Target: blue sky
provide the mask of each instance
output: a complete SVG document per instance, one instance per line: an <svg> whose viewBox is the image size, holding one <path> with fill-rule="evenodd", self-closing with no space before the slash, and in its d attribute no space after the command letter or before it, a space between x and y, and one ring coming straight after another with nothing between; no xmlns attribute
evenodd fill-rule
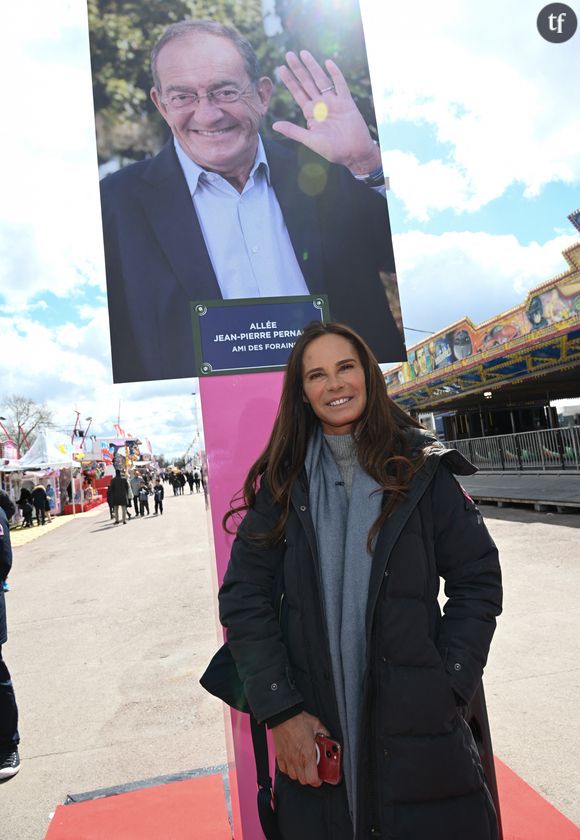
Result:
<svg viewBox="0 0 580 840"><path fill-rule="evenodd" d="M541 4L524 0L481 4L470 0L417 0L412 5L363 0L362 6L384 165L390 180L389 202L404 321L416 329L437 330L467 314L477 323L521 302L529 289L566 269L561 252L577 238L565 217L580 205L580 109L576 87L580 72L580 32L568 44L548 44L537 34L535 22ZM121 401L121 421L127 429L151 440L155 450L177 455L184 451L193 436L192 380L117 386L111 382L85 2L81 0L33 0L23 8L3 3L0 18L5 43L0 59L4 78L14 80L4 104L4 127L0 147L3 165L0 222L0 394L18 392L49 404L62 428L73 423L75 409L95 418L96 431L109 434ZM409 332L408 346L421 336Z"/></svg>

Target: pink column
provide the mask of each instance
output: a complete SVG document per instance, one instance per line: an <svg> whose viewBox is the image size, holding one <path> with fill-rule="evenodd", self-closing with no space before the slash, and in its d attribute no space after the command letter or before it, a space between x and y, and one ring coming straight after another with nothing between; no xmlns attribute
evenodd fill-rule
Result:
<svg viewBox="0 0 580 840"><path fill-rule="evenodd" d="M230 500L241 488L250 466L257 458L265 446L272 428L277 410L283 382L283 372L264 373L214 377L200 380L200 392L207 461L209 497L218 585L222 581L228 562L233 537L225 534L221 525L222 517L230 506ZM258 840L262 835L256 808L256 772L248 716L232 711L231 718L235 764L229 748L233 742L227 737L235 840Z"/></svg>

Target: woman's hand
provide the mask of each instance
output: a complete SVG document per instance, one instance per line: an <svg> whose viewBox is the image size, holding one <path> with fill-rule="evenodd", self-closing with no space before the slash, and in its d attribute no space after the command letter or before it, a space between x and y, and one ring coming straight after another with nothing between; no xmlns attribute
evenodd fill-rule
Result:
<svg viewBox="0 0 580 840"><path fill-rule="evenodd" d="M300 713L272 729L278 766L280 770L292 779L297 780L302 784L319 787L322 783L318 776L316 757L315 738L318 733L330 736L329 732L317 718L305 712Z"/></svg>

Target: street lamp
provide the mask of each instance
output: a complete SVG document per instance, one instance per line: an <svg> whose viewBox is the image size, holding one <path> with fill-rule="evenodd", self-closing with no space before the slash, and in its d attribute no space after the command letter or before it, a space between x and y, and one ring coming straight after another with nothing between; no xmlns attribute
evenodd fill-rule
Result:
<svg viewBox="0 0 580 840"><path fill-rule="evenodd" d="M194 416L194 440L196 440L199 446L199 438L200 440L198 421L197 393L197 390L190 393L194 398L193 404Z"/></svg>

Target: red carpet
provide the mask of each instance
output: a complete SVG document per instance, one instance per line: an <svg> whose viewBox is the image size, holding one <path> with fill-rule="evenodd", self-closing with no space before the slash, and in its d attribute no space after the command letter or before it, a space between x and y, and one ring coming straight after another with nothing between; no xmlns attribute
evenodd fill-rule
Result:
<svg viewBox="0 0 580 840"><path fill-rule="evenodd" d="M211 775L147 788L98 799L57 807L45 840L232 840L226 807L222 775ZM580 840L580 830L496 757L496 771L502 809L503 832L504 840ZM237 810L238 804L235 793L232 797L232 807Z"/></svg>
<svg viewBox="0 0 580 840"><path fill-rule="evenodd" d="M231 832L228 820L222 775L210 775L138 790L98 799L57 807L45 840L231 840Z"/></svg>
<svg viewBox="0 0 580 840"><path fill-rule="evenodd" d="M579 840L580 832L573 823L564 816L500 760L495 756L495 763L502 819L504 840Z"/></svg>

